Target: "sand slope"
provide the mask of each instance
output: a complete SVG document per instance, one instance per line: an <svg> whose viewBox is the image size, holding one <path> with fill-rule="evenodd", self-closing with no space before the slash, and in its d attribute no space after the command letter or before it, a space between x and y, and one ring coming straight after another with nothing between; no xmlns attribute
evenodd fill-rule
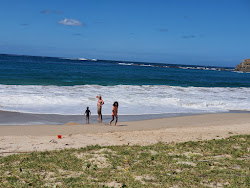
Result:
<svg viewBox="0 0 250 188"><path fill-rule="evenodd" d="M9 155L9 154L35 151L54 150L66 148L75 148L84 147L88 145L93 145L97 144L102 145L120 145L127 144L131 145L136 144L143 145L156 143L160 141L163 142L176 142L191 141L210 139L216 139L223 138L238 134L250 134L250 113L226 113L224 114L213 114L189 116L166 118L154 120L149 120L129 122L122 122L118 124L118 127L102 124L82 125L75 123L69 123L65 125L45 125L23 126L0 126L0 139L1 143L0 150L0 155ZM57 139L58 134L62 134L62 139Z"/></svg>

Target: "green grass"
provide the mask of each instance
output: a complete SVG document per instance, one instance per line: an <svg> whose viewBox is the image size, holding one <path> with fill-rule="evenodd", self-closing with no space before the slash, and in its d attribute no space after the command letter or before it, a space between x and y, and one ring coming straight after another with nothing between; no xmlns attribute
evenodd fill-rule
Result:
<svg viewBox="0 0 250 188"><path fill-rule="evenodd" d="M27 154L17 154L4 157L0 157L0 187L113 187L200 187L250 187L249 163L250 157L250 135L241 135L239 136L233 136L226 139L192 142L166 144L162 143L146 146L116 146L102 147L97 145L78 149L71 149L56 151L34 152Z"/></svg>

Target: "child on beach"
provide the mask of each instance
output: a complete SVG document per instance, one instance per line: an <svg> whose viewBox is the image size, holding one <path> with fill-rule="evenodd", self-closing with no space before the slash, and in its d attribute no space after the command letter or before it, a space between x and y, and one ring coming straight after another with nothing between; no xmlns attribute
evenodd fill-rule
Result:
<svg viewBox="0 0 250 188"><path fill-rule="evenodd" d="M89 111L89 107L88 106L84 114L85 115L86 113L86 124L89 124L89 118L91 114L90 109Z"/></svg>
<svg viewBox="0 0 250 188"><path fill-rule="evenodd" d="M111 124L114 120L114 117L116 117L115 126L117 125L118 117L117 113L118 115L118 107L119 105L117 101L115 101L112 108L112 119L110 123L111 126Z"/></svg>

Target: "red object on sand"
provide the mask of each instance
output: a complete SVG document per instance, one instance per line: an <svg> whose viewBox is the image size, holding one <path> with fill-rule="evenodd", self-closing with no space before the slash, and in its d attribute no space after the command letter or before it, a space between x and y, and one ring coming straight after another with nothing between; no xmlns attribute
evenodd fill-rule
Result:
<svg viewBox="0 0 250 188"><path fill-rule="evenodd" d="M62 135L57 135L59 140L60 139L62 138Z"/></svg>

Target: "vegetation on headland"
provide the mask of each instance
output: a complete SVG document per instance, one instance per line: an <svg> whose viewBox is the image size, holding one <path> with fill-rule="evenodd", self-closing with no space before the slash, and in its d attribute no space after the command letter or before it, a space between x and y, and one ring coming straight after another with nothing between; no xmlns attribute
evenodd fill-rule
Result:
<svg viewBox="0 0 250 188"><path fill-rule="evenodd" d="M250 59L244 59L242 62L235 67L235 71L237 71L250 72Z"/></svg>
<svg viewBox="0 0 250 188"><path fill-rule="evenodd" d="M0 187L249 187L250 183L249 167L250 165L250 135L238 135L224 139L193 142L177 143L159 143L147 146L114 146L102 147L97 145L78 149L68 149L56 151L34 152L26 154L17 154L4 157L0 157Z"/></svg>

